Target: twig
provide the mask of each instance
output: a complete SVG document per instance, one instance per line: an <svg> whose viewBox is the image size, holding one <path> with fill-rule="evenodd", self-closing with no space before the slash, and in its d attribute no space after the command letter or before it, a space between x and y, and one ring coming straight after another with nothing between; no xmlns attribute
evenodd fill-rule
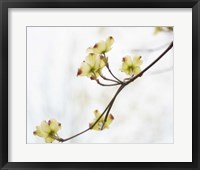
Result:
<svg viewBox="0 0 200 170"><path fill-rule="evenodd" d="M106 65L106 66L108 70L113 77L114 78L119 82L122 83L124 83L114 75L111 70L109 66L109 64Z"/></svg>
<svg viewBox="0 0 200 170"><path fill-rule="evenodd" d="M99 75L105 80L111 81L113 82L120 83L118 81L111 79L110 79L106 77L101 74Z"/></svg>
<svg viewBox="0 0 200 170"><path fill-rule="evenodd" d="M96 81L99 85L104 86L116 86L121 84L122 83L109 84L105 84L101 83L98 79Z"/></svg>

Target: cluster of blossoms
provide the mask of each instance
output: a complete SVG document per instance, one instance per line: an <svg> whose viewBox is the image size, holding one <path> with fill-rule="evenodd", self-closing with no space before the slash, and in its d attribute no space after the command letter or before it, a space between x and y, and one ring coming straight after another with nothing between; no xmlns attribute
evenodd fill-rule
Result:
<svg viewBox="0 0 200 170"><path fill-rule="evenodd" d="M95 110L94 113L95 117L93 121L94 122L89 123L89 127L93 129L94 130L100 131L101 130L108 128L109 128L109 126L112 122L114 119L113 115L111 114L109 114L107 120L104 125L104 127L103 125L105 118L105 116L102 116L100 119L101 113L97 110ZM101 128L103 127L103 129Z"/></svg>
<svg viewBox="0 0 200 170"><path fill-rule="evenodd" d="M93 80L94 79L96 79L99 75L99 73L100 75L103 68L106 64L104 59L103 57L98 55L94 53L91 53L87 55L86 59L82 62L81 66L78 70L77 76L86 76Z"/></svg>
<svg viewBox="0 0 200 170"><path fill-rule="evenodd" d="M155 35L161 32L173 32L173 27L167 26L169 27L165 27L157 26L156 28L155 26L154 35Z"/></svg>
<svg viewBox="0 0 200 170"><path fill-rule="evenodd" d="M78 68L77 76L86 76L93 80L96 80L98 76L102 74L101 72L104 67L108 65L108 58L105 54L111 50L112 49L111 47L114 42L114 38L111 36L107 38L106 41L101 41L97 43L92 47L89 47L87 50L88 54L85 59L82 63L79 69ZM142 63L141 56L136 56L132 58L129 56L125 56L122 61L121 71L127 74L128 75L134 76L140 73L141 72L141 68L140 67Z"/></svg>
<svg viewBox="0 0 200 170"><path fill-rule="evenodd" d="M114 40L112 36L108 37L106 41L101 41L97 43L92 47L89 47L87 50L88 54L85 59L82 63L79 69L78 68L77 76L86 76L92 79L93 81L94 79L96 80L99 75L100 75L102 70L107 64L107 58L105 55L105 53L109 52L111 49L111 47L114 42Z"/></svg>
<svg viewBox="0 0 200 170"><path fill-rule="evenodd" d="M98 75L102 76L102 69L106 66L108 69L108 58L105 53L109 52L112 48L110 47L112 46L114 42L114 37L110 36L104 41L100 41L93 46L88 48L87 51L88 54L78 70L77 75L78 76L85 76L91 78L89 79L100 81L97 79L100 76ZM141 72L141 68L140 67L142 63L141 56L129 57L131 56L125 56L122 60L122 65L120 70L130 76L135 76ZM94 130L102 130L109 127L114 118L112 114L108 114L106 119L103 115L100 119L101 114L98 110L94 110L95 118L92 123L89 124L90 128ZM123 81L116 80L119 84Z"/></svg>
<svg viewBox="0 0 200 170"><path fill-rule="evenodd" d="M46 143L51 143L55 140L59 140L60 138L57 133L61 128L61 123L58 122L54 119L49 120L48 122L44 121L41 122L40 126L36 126L36 130L33 133L34 135L44 138Z"/></svg>
<svg viewBox="0 0 200 170"><path fill-rule="evenodd" d="M140 73L141 71L140 65L142 64L141 56L136 56L132 58L129 56L127 56L122 59L122 64L121 71L127 74L128 75L134 76Z"/></svg>

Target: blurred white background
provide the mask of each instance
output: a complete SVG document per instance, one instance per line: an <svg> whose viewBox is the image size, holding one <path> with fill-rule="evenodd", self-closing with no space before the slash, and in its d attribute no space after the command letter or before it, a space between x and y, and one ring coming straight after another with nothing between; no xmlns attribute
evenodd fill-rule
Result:
<svg viewBox="0 0 200 170"><path fill-rule="evenodd" d="M109 36L113 36L115 40L111 50L108 54L110 66L115 75L122 79L127 76L119 70L122 58L126 55L142 55L143 63L142 68L144 68L149 64L164 51L173 39L173 33L160 33L156 35L153 34L155 27L28 27L27 30L27 143L44 143L43 139L32 135L36 125L40 124L42 120L47 120L54 118L62 123L62 128L58 133L63 138L69 137L87 128L89 124L94 118L93 111L96 109L103 111L116 91L118 87L104 87L100 86L86 77L76 77L77 71L86 55L86 49L101 40L105 40ZM65 143L173 143L173 50L170 50L165 56L140 78L122 90L115 102L111 111L115 118L109 129L102 131L90 131ZM142 49L157 49L152 51L146 51ZM110 75L104 70L104 75ZM141 49L141 51L136 50Z"/></svg>

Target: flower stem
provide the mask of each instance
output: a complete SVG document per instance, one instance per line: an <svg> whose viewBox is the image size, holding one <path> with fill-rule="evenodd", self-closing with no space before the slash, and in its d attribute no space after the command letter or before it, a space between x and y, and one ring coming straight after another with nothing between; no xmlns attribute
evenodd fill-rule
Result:
<svg viewBox="0 0 200 170"><path fill-rule="evenodd" d="M108 70L113 77L114 78L119 82L122 83L124 83L114 75L111 70L109 66L109 64L106 65L106 66Z"/></svg>
<svg viewBox="0 0 200 170"><path fill-rule="evenodd" d="M110 79L106 77L101 74L99 75L105 80L112 81L110 82L120 83L118 81L111 79Z"/></svg>
<svg viewBox="0 0 200 170"><path fill-rule="evenodd" d="M115 86L120 85L120 83L110 84L105 84L101 83L98 79L96 81L99 85L104 86Z"/></svg>

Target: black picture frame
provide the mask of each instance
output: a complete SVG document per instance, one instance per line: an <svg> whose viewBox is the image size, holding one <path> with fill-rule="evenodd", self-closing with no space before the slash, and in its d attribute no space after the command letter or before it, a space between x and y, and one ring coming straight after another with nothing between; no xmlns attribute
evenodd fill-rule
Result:
<svg viewBox="0 0 200 170"><path fill-rule="evenodd" d="M189 170L200 169L200 129L200 116L199 105L198 107L200 89L199 84L200 79L199 76L200 57L199 53L200 27L200 4L199 0L94 0L96 1L90 0L0 0L0 140L0 166L2 170L17 169L56 169L125 169L139 169L143 170L150 169L169 169L178 170L183 168ZM8 92L8 43L8 8L192 8L192 162L102 162L84 162L66 162L68 163L60 162L61 163L55 162L8 162L8 99L9 101Z"/></svg>

